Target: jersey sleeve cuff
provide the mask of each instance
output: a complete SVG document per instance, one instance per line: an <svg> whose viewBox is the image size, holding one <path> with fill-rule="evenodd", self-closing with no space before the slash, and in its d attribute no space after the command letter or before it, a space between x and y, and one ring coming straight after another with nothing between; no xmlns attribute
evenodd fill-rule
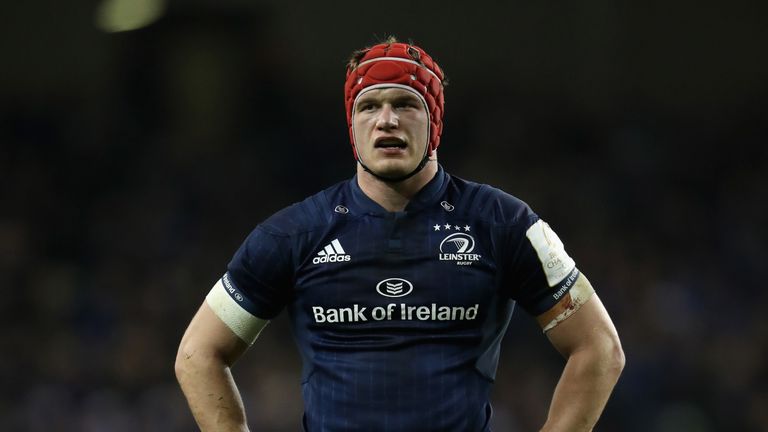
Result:
<svg viewBox="0 0 768 432"><path fill-rule="evenodd" d="M543 323L543 331L545 333L560 324L577 311L591 298L595 291L587 278L583 274L579 274L569 291L564 294L556 305L539 317L539 322Z"/></svg>
<svg viewBox="0 0 768 432"><path fill-rule="evenodd" d="M236 301L225 286L222 277L213 287L206 297L206 302L216 315L241 339L249 345L254 343L262 329L267 325L269 321L256 317L249 312Z"/></svg>

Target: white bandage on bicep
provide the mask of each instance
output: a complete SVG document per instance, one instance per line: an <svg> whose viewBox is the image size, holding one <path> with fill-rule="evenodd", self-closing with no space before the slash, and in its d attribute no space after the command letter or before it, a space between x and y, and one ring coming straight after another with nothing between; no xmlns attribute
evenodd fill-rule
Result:
<svg viewBox="0 0 768 432"><path fill-rule="evenodd" d="M551 229L547 223L540 219L528 228L526 235L537 254L547 280L548 286L553 287L569 275L575 267L575 262L566 252L562 242L555 232Z"/></svg>
<svg viewBox="0 0 768 432"><path fill-rule="evenodd" d="M594 290L588 279L580 273L570 290L566 292L567 287L561 285L565 278L569 277L576 267L575 262L566 252L562 241L546 222L539 220L528 228L526 235L537 254L549 287L553 288L560 287L558 291L554 293L553 297L560 300L553 308L543 314L540 318L544 324L542 331L546 332L552 329L572 315L591 298Z"/></svg>
<svg viewBox="0 0 768 432"><path fill-rule="evenodd" d="M241 339L250 345L254 343L262 329L269 323L269 321L256 317L239 305L228 293L220 279L213 287L206 297L206 302L216 315Z"/></svg>
<svg viewBox="0 0 768 432"><path fill-rule="evenodd" d="M577 311L591 298L595 291L591 284L584 274L580 274L573 286L560 302L555 306L557 315L552 318L543 328L543 332L547 332L561 323Z"/></svg>

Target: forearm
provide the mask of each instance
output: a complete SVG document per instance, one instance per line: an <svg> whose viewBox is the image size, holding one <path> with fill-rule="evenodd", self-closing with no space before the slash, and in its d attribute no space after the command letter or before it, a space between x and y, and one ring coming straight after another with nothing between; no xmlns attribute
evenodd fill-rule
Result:
<svg viewBox="0 0 768 432"><path fill-rule="evenodd" d="M624 358L620 346L607 346L600 349L589 349L576 352L570 355L560 379L555 389L547 420L541 432L574 432L591 431L600 416L624 366Z"/></svg>
<svg viewBox="0 0 768 432"><path fill-rule="evenodd" d="M212 431L239 432L248 431L243 403L231 373L230 369L224 361L212 355L204 355L198 352L191 354L180 353L181 358L177 359L176 370L177 378L195 419L202 432Z"/></svg>

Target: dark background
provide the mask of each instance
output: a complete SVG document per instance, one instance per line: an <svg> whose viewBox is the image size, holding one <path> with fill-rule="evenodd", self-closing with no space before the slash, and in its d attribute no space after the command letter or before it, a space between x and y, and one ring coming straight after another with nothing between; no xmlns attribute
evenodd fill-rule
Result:
<svg viewBox="0 0 768 432"><path fill-rule="evenodd" d="M135 31L108 33L97 25L101 1L45 1L8 3L0 15L0 347L0 428L4 431L190 431L193 421L173 377L174 354L186 325L248 231L271 213L354 174L343 109L344 65L349 52L391 34L419 43L438 60L450 79L440 160L451 174L493 184L525 200L554 227L607 306L622 338L628 362L597 431L768 431L768 327L764 273L767 240L768 82L766 3L669 1L504 2L498 1L384 3L380 2L172 1L155 23ZM551 393L563 363L529 316L518 310L505 341L494 397L496 431L533 431L544 422ZM275 321L234 368L254 431L296 431L300 422L299 363L284 316Z"/></svg>

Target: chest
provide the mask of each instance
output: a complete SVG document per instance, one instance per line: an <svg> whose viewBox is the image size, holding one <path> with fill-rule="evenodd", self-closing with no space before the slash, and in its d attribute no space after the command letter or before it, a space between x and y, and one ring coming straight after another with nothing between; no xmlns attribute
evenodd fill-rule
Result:
<svg viewBox="0 0 768 432"><path fill-rule="evenodd" d="M314 317L313 322L338 322L402 321L447 322L474 320L482 316L498 292L495 242L490 228L480 220L438 213L421 215L393 214L389 217L363 217L330 225L307 241L296 274L294 291L296 308Z"/></svg>

